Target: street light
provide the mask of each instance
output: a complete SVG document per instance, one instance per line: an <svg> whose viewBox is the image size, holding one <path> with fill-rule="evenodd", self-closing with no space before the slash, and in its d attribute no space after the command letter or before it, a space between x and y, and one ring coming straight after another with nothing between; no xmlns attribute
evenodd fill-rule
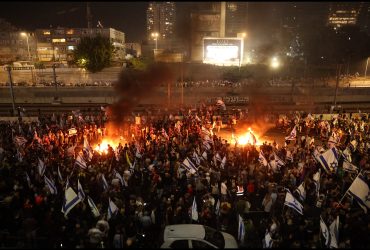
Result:
<svg viewBox="0 0 370 250"><path fill-rule="evenodd" d="M21 32L20 35L24 37L26 37L27 45L28 53L29 61L31 61L30 49L29 45L28 34L24 32Z"/></svg>
<svg viewBox="0 0 370 250"><path fill-rule="evenodd" d="M155 48L157 51L157 45L159 44L157 44L159 33L157 32L153 32L155 33L151 33L151 36L154 38L155 42Z"/></svg>
<svg viewBox="0 0 370 250"><path fill-rule="evenodd" d="M278 57L274 57L271 59L271 63L270 64L271 68L276 69L280 66L280 64L277 58Z"/></svg>

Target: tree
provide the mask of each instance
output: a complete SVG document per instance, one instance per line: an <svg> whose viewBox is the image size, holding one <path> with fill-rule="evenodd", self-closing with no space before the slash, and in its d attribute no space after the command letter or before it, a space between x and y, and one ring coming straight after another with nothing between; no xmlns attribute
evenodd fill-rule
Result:
<svg viewBox="0 0 370 250"><path fill-rule="evenodd" d="M105 38L99 35L95 37L88 37L82 38L75 51L74 52L75 63L80 66L94 73L102 70L106 67L110 66L111 60L113 56L114 47L110 41L109 38Z"/></svg>

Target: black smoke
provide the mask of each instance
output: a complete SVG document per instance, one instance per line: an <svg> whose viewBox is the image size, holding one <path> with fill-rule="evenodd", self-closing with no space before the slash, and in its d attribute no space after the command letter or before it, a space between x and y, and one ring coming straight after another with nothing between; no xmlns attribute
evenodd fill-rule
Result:
<svg viewBox="0 0 370 250"><path fill-rule="evenodd" d="M170 68L164 64L155 63L149 66L145 70L141 70L129 68L122 71L115 86L115 90L118 97L118 101L108 107L108 115L113 122L117 125L122 124L127 116L129 116L142 99L150 97L155 94L155 89L159 87L162 84L173 80L174 75Z"/></svg>

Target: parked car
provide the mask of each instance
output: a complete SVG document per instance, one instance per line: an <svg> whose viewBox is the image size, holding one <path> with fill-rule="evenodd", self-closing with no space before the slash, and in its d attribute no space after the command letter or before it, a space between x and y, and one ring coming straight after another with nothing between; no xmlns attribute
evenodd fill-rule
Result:
<svg viewBox="0 0 370 250"><path fill-rule="evenodd" d="M238 248L237 242L233 236L227 233L218 231L210 227L202 225L196 224L180 224L176 225L169 225L165 227L164 234L164 242L161 246L161 248L213 248L217 249L228 248Z"/></svg>

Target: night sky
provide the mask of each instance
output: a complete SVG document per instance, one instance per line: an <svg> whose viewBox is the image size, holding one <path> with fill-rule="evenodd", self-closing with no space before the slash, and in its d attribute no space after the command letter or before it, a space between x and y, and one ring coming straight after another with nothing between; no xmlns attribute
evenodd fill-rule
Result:
<svg viewBox="0 0 370 250"><path fill-rule="evenodd" d="M0 3L0 18L4 19L20 29L32 31L38 28L57 27L87 27L86 14L86 2L34 2L8 1ZM90 6L92 15L93 26L96 26L98 19L104 27L111 27L125 32L127 42L140 42L144 40L146 36L146 10L149 2L125 2L90 2ZM280 10L290 3L278 2L251 2L249 5L249 25L248 32L261 40L269 39L268 35L274 32L270 29L280 22L280 17L275 16L283 13ZM186 38L187 34L181 25L185 25L189 22L188 18L193 2L176 2L177 30L176 32L181 39ZM321 3L312 3L298 2L296 4L305 8L310 15L315 14L326 9Z"/></svg>

